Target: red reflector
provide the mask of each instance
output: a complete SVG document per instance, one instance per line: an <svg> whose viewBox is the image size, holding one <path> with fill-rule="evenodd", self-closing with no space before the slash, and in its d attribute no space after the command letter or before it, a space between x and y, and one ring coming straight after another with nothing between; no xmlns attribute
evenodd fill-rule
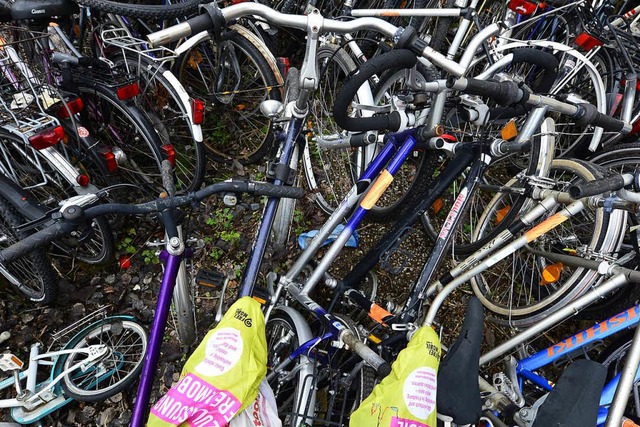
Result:
<svg viewBox="0 0 640 427"><path fill-rule="evenodd" d="M241 3L248 1L250 0L231 0L231 4L233 5Z"/></svg>
<svg viewBox="0 0 640 427"><path fill-rule="evenodd" d="M199 99L191 99L191 105L193 117L193 122L198 125L203 124L204 118L205 104L203 100Z"/></svg>
<svg viewBox="0 0 640 427"><path fill-rule="evenodd" d="M457 140L455 136L450 134L443 134L439 136L446 141L451 142L457 142Z"/></svg>
<svg viewBox="0 0 640 427"><path fill-rule="evenodd" d="M76 179L77 181L80 186L85 187L89 184L90 181L89 176L88 176L84 174L79 174Z"/></svg>
<svg viewBox="0 0 640 427"><path fill-rule="evenodd" d="M40 150L56 145L64 136L64 132L62 126L58 126L53 128L50 128L38 134L34 135L29 138L29 141L33 148Z"/></svg>
<svg viewBox="0 0 640 427"><path fill-rule="evenodd" d="M66 103L66 108L64 105L58 109L57 116L62 119L70 117L70 115L74 115L80 112L83 108L83 103L81 98L77 98L72 101Z"/></svg>
<svg viewBox="0 0 640 427"><path fill-rule="evenodd" d="M139 87L137 81L128 85L121 87L117 89L117 95L118 99L123 100L127 100L133 98L139 94Z"/></svg>
<svg viewBox="0 0 640 427"><path fill-rule="evenodd" d="M278 67L280 72L284 79L286 79L289 70L291 65L290 66L290 61L288 57L278 57L277 60Z"/></svg>
<svg viewBox="0 0 640 427"><path fill-rule="evenodd" d="M603 45L604 41L601 40L596 37L589 34L585 32L580 33L575 39L575 43L581 48L586 51L593 49L594 47Z"/></svg>
<svg viewBox="0 0 640 427"><path fill-rule="evenodd" d="M120 267L123 269L128 269L129 267L130 269L131 263L130 257L126 256L122 256L119 260Z"/></svg>
<svg viewBox="0 0 640 427"><path fill-rule="evenodd" d="M175 167L176 163L176 153L174 148L172 144L167 144L162 146L162 149L166 156L166 159L170 162L173 167Z"/></svg>
<svg viewBox="0 0 640 427"><path fill-rule="evenodd" d="M508 8L520 15L529 15L535 12L536 8L537 8L537 4L524 0L510 0L508 3Z"/></svg>
<svg viewBox="0 0 640 427"><path fill-rule="evenodd" d="M107 148L108 147L104 147L98 150L98 151L102 156L105 162L108 171L111 173L118 169L118 164L115 156L111 149Z"/></svg>

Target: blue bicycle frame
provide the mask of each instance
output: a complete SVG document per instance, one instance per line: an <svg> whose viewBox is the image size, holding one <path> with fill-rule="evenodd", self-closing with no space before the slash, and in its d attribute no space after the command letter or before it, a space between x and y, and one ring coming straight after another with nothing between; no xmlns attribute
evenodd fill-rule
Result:
<svg viewBox="0 0 640 427"><path fill-rule="evenodd" d="M637 325L640 320L640 304L615 315L577 334L551 346L525 359L518 361L516 368L516 372L519 377L521 390L525 379L530 381L549 392L553 387L552 382L533 372L588 346L596 341L601 340L614 334ZM620 378L619 373L605 385L601 396L598 417L598 426L604 425L608 412L608 408L611 404ZM640 370L639 368L634 381L638 381L640 377Z"/></svg>

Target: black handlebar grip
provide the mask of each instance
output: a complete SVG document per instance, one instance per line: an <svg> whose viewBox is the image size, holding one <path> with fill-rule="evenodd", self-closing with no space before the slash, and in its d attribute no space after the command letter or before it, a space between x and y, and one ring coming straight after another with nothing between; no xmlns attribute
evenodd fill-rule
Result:
<svg viewBox="0 0 640 427"><path fill-rule="evenodd" d="M186 21L191 29L192 34L197 34L203 31L207 31L212 29L212 20L210 15L205 13L191 18Z"/></svg>
<svg viewBox="0 0 640 427"><path fill-rule="evenodd" d="M75 229L74 225L68 222L57 222L48 227L33 234L23 239L8 247L0 252L0 263L4 264L9 263L24 256L38 248L46 245L58 239L68 235Z"/></svg>
<svg viewBox="0 0 640 427"><path fill-rule="evenodd" d="M400 115L396 112L389 113L372 117L349 117L348 109L358 90L370 77L388 70L396 70L413 67L417 62L416 54L406 49L397 49L379 55L364 63L352 74L346 79L334 102L333 112L336 123L342 128L349 131L389 130L396 131L400 128Z"/></svg>
<svg viewBox="0 0 640 427"><path fill-rule="evenodd" d="M510 64L531 64L544 69L542 77L536 80L536 84L530 89L535 93L549 93L554 84L558 74L559 61L555 56L548 52L537 49L527 48L513 49L513 58Z"/></svg>
<svg viewBox="0 0 640 427"><path fill-rule="evenodd" d="M275 185L267 183L254 183L254 192L255 194L273 197L289 198L298 199L302 198L304 194L304 189L300 187L280 186Z"/></svg>
<svg viewBox="0 0 640 427"><path fill-rule="evenodd" d="M574 199L578 199L591 196L598 195L611 191L617 191L624 187L624 179L622 175L614 175L596 180L571 185L568 189L569 195Z"/></svg>
<svg viewBox="0 0 640 427"><path fill-rule="evenodd" d="M626 123L622 121L601 113L597 111L597 109L594 105L587 103L578 104L579 110L578 115L575 119L576 123L580 125L592 125L602 127L605 131L616 132L621 132L625 127Z"/></svg>
<svg viewBox="0 0 640 427"><path fill-rule="evenodd" d="M515 82L511 81L500 82L480 80L471 78L466 80L466 87L462 90L464 93L491 98L499 104L501 105L508 106L521 101L523 97L523 93ZM449 81L447 86L452 87L455 81Z"/></svg>

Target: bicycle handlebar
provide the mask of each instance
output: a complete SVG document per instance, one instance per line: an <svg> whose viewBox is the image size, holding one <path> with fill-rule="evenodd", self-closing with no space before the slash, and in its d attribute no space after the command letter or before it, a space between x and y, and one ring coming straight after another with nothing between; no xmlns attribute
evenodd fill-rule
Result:
<svg viewBox="0 0 640 427"><path fill-rule="evenodd" d="M622 175L614 175L600 179L573 184L568 189L568 194L574 199L578 199L602 194L611 191L617 191L621 189L625 186L633 182L633 174L624 174Z"/></svg>
<svg viewBox="0 0 640 427"><path fill-rule="evenodd" d="M354 333L347 329L340 334L340 339L357 354L368 364L375 369L378 377L383 378L387 376L391 371L391 367L389 363L385 361L380 356L358 339Z"/></svg>
<svg viewBox="0 0 640 427"><path fill-rule="evenodd" d="M201 201L214 194L224 192L245 193L272 197L301 198L304 193L304 189L297 187L277 186L269 183L264 183L244 181L229 181L214 184L197 191L185 195L165 198L159 198L153 201L140 204L119 204L115 203L98 205L84 209L78 206L69 206L62 211L61 221L56 221L51 225L0 251L0 264L11 262L23 256L37 248L48 244L71 233L79 224L106 214L126 214L131 215L155 213Z"/></svg>
<svg viewBox="0 0 640 427"><path fill-rule="evenodd" d="M597 111L596 107L588 103L574 104L567 103L545 96L529 93L518 87L516 83L509 81L502 82L477 80L477 79L461 78L457 79L450 79L446 84L451 89L460 90L470 94L488 97L503 105L509 105L521 103L537 106L547 106L550 110L558 112L574 118L577 123L583 125L593 125L601 127L606 131L626 133L631 132L631 125L623 121L608 116Z"/></svg>

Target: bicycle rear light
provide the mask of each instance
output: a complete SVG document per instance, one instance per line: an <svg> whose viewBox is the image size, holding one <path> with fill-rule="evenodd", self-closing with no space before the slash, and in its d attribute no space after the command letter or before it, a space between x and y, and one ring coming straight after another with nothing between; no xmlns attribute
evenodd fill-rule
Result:
<svg viewBox="0 0 640 427"><path fill-rule="evenodd" d="M115 155L112 150L106 147L101 147L98 151L102 156L105 162L108 171L111 173L115 172L118 168L118 163Z"/></svg>
<svg viewBox="0 0 640 427"><path fill-rule="evenodd" d="M67 103L66 102L66 106L64 105L59 108L57 114L58 118L62 119L70 117L70 115L74 115L78 113L82 110L84 106L81 98L77 98Z"/></svg>
<svg viewBox="0 0 640 427"><path fill-rule="evenodd" d="M162 146L162 149L165 155L166 155L166 159L170 162L173 167L175 167L176 163L176 152L174 146L171 144L166 144Z"/></svg>
<svg viewBox="0 0 640 427"><path fill-rule="evenodd" d="M116 92L118 99L123 100L127 100L132 98L136 96L140 93L139 86L137 82L132 83L118 88Z"/></svg>
<svg viewBox="0 0 640 427"><path fill-rule="evenodd" d="M37 150L41 150L55 145L64 138L64 132L62 126L58 126L53 128L50 128L38 134L29 137L29 142L33 148Z"/></svg>
<svg viewBox="0 0 640 427"><path fill-rule="evenodd" d="M82 174L81 174L77 176L76 180L79 185L83 187L85 187L90 184L90 179L88 175Z"/></svg>
<svg viewBox="0 0 640 427"><path fill-rule="evenodd" d="M191 105L193 117L193 123L199 125L203 123L204 119L205 104L203 100L199 99L191 99Z"/></svg>
<svg viewBox="0 0 640 427"><path fill-rule="evenodd" d="M604 41L600 39L585 32L583 32L575 38L575 42L578 46L586 51L593 49L595 47L603 45Z"/></svg>
<svg viewBox="0 0 640 427"><path fill-rule="evenodd" d="M507 5L509 9L521 15L529 15L535 12L538 6L536 3L531 2L524 0L510 0Z"/></svg>

